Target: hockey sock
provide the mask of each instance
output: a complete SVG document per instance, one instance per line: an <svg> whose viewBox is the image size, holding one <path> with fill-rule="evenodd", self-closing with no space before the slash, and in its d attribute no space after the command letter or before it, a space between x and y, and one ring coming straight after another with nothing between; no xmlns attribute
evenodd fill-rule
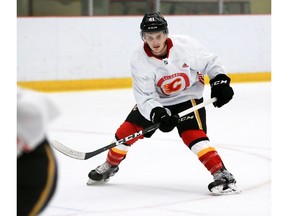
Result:
<svg viewBox="0 0 288 216"><path fill-rule="evenodd" d="M144 136L143 135L128 141L127 143L119 145L109 150L107 157L107 161L110 165L114 166L119 165L124 158L125 158L129 148L130 148L130 146L138 140L144 138ZM132 123L125 121L117 130L115 136L117 140L122 139L126 137L143 129L143 128L140 127Z"/></svg>
<svg viewBox="0 0 288 216"><path fill-rule="evenodd" d="M210 142L206 134L203 130L186 130L188 131L184 131L181 135L182 139L187 146L192 150L192 152L196 154L201 162L207 169L212 174L217 171L224 166L221 158L218 154L215 148L210 145Z"/></svg>
<svg viewBox="0 0 288 216"><path fill-rule="evenodd" d="M121 144L109 150L107 157L107 161L110 165L114 166L119 165L121 161L125 158L127 153L130 146L128 145Z"/></svg>

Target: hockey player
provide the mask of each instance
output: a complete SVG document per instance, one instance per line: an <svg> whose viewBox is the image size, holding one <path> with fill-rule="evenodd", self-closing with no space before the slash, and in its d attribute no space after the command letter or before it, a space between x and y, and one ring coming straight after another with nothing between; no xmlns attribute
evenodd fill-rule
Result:
<svg viewBox="0 0 288 216"><path fill-rule="evenodd" d="M55 105L42 94L29 90L18 88L17 91L17 215L26 216L35 216L45 209L55 192L57 181L57 166L55 157L46 136L46 127L51 121L57 117L59 113Z"/></svg>
<svg viewBox="0 0 288 216"><path fill-rule="evenodd" d="M211 91L211 97L216 97L217 101L213 103L215 107L221 107L232 99L234 92L230 85L230 79L226 74L224 67L219 61L216 55L209 52L193 39L185 36L168 36L168 23L160 13L151 13L144 16L140 25L142 39L145 43L133 53L131 60L131 70L133 81L133 88L136 104L124 122L117 130L114 138L118 140L150 126L156 123L160 123L159 129L163 132L170 132L176 127L180 136L185 144L191 151L197 155L200 161L207 169L213 175L214 181L208 185L208 189L214 194L227 194L239 192L236 186L236 181L233 176L225 167L216 149L211 145L206 133L206 113L204 108L189 114L190 118L177 119L174 115L184 110L203 102L204 79L204 75L208 75L210 79ZM126 155L131 145L140 139L151 137L155 131L152 131L109 150L106 161L95 169L89 173L88 185L106 182L119 170L119 165Z"/></svg>

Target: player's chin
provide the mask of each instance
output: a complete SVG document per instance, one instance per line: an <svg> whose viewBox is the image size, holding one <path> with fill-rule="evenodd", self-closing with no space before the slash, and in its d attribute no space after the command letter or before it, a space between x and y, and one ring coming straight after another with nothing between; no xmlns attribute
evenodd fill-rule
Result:
<svg viewBox="0 0 288 216"><path fill-rule="evenodd" d="M159 48L161 47L159 46L156 47L152 47L152 51L157 52L158 52L162 49Z"/></svg>

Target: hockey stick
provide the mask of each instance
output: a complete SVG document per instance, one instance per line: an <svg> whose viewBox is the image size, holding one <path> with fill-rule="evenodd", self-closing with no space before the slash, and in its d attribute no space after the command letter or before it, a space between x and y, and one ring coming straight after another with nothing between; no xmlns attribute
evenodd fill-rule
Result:
<svg viewBox="0 0 288 216"><path fill-rule="evenodd" d="M128 141L145 134L151 131L158 129L160 124L158 123L139 131L124 138L112 143L97 150L90 152L81 152L71 149L68 147L55 140L54 139L51 143L53 147L62 153L72 158L82 160L86 160L99 154L109 149L119 145L122 144L126 143ZM209 99L197 105L190 108L179 113L178 112L178 117L180 118L201 108L202 108L207 105L216 101L217 100L214 96L214 98Z"/></svg>

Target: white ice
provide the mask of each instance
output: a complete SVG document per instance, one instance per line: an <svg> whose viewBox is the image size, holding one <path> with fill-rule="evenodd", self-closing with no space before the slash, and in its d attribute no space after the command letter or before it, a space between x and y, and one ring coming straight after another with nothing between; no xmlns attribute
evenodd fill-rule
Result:
<svg viewBox="0 0 288 216"><path fill-rule="evenodd" d="M58 172L59 176L57 190L50 204L41 215L46 216L142 216L265 216L271 215L271 136L270 129L271 83L233 84L235 95L232 101L220 109L210 105L206 106L207 114L208 136L217 149L229 171L235 176L238 186L243 190L241 194L226 196L212 196L206 186L212 181L212 177L196 156L184 145L175 130L170 133L162 133L158 130L152 138L138 141L130 149L126 159L121 163L119 172L112 178L108 184L100 186L86 186L88 172L105 161L107 151L85 161L76 160L68 157L55 150L58 164ZM92 151L107 145L112 141L115 131L135 104L131 88L122 90L92 91L47 94L51 99L56 102L62 114L49 128L49 138L57 140L70 147L80 151ZM209 98L209 87L205 87L204 98Z"/></svg>

